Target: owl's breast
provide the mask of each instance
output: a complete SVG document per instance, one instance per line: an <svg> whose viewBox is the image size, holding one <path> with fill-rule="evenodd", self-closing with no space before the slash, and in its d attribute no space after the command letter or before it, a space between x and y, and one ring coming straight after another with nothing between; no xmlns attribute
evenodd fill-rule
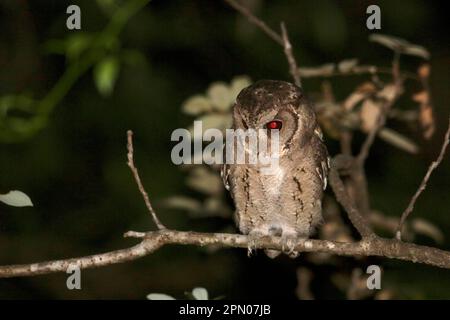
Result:
<svg viewBox="0 0 450 320"><path fill-rule="evenodd" d="M267 171L260 171L259 176L259 180L262 187L263 193L270 199L274 200L279 197L282 192L282 188L286 173L284 169L280 166L276 166Z"/></svg>

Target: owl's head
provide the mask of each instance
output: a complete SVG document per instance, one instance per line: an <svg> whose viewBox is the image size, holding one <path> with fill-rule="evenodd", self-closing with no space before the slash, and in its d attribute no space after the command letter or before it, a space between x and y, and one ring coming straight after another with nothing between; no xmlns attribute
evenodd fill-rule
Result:
<svg viewBox="0 0 450 320"><path fill-rule="evenodd" d="M295 85L288 82L269 80L261 80L242 90L237 97L233 112L234 129L266 129L270 140L270 130L279 130L279 139L280 147L285 150L289 150L294 145L301 147L308 143L312 136L317 125L314 111L311 105L304 95L301 89Z"/></svg>

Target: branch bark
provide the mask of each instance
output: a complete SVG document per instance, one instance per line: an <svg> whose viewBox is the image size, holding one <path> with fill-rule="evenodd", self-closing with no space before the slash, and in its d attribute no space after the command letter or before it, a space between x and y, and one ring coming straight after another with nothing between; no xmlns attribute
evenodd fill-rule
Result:
<svg viewBox="0 0 450 320"><path fill-rule="evenodd" d="M205 246L214 245L226 248L249 248L249 239L246 235L218 233L206 233L175 231L166 229L142 234L143 238L139 244L129 248L96 255L60 260L29 264L4 266L0 266L0 278L31 276L60 272L65 272L69 266L75 265L82 269L93 268L135 260L150 254L168 244ZM329 253L344 256L379 256L426 264L442 268L450 269L450 252L434 248L407 243L396 240L376 237L369 240L362 240L358 242L346 243L323 240L298 240L294 250L300 252L318 252ZM282 245L278 237L264 237L255 246L259 249L265 249L282 250Z"/></svg>
<svg viewBox="0 0 450 320"><path fill-rule="evenodd" d="M375 235L370 226L370 225L365 216L361 215L360 211L356 207L354 202L348 194L343 182L340 177L340 171L348 171L351 175L351 170L353 170L355 165L354 163L356 160L352 157L341 155L339 155L332 159L329 176L330 184L336 196L337 201L342 205L348 214L350 220L360 234L362 238L373 238Z"/></svg>

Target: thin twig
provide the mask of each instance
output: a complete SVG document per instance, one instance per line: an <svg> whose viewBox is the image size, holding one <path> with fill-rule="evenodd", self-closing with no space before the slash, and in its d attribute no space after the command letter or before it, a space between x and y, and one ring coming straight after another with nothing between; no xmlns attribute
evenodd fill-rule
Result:
<svg viewBox="0 0 450 320"><path fill-rule="evenodd" d="M290 42L286 28L284 22L281 22L281 28L283 43L285 56L286 56L290 69L291 76L293 77L295 83L298 87L302 87L301 81L298 68L297 63L293 54L292 46Z"/></svg>
<svg viewBox="0 0 450 320"><path fill-rule="evenodd" d="M450 116L449 121L448 128L446 132L442 146L438 158L432 162L428 169L426 174L423 179L418 189L414 195L411 199L407 207L403 213L402 213L400 221L397 228L396 234L396 238L401 241L401 231L404 224L406 220L409 215L414 209L415 204L422 192L426 189L428 181L433 171L439 166L443 159L447 148L450 141Z"/></svg>
<svg viewBox="0 0 450 320"><path fill-rule="evenodd" d="M375 125L368 134L365 139L359 153L357 157L357 162L361 165L363 165L369 154L371 148L379 131L384 125L386 121L386 117L385 112L384 110L381 110L379 115L378 116L377 121Z"/></svg>
<svg viewBox="0 0 450 320"><path fill-rule="evenodd" d="M252 23L258 27L272 39L276 42L282 46L284 46L284 43L282 37L268 26L265 22L260 19L252 14L245 6L241 5L238 1L232 0L224 0L224 1L244 16Z"/></svg>
<svg viewBox="0 0 450 320"><path fill-rule="evenodd" d="M161 230L166 228L159 220L152 206L147 193L144 188L138 173L138 169L136 167L134 163L133 135L133 131L129 130L127 132L127 151L128 149L127 157L128 161L127 164L131 170L140 191L144 199L147 208L151 215L153 220L157 227L157 228Z"/></svg>
<svg viewBox="0 0 450 320"><path fill-rule="evenodd" d="M285 26L283 22L281 24L281 28L282 34L281 36L267 25L264 21L253 15L245 6L241 5L238 1L232 0L223 0L228 4L245 17L252 23L258 27L272 39L283 47L287 59L290 67L290 72L293 78L296 85L301 87L301 83L299 69L298 67L292 51L292 46L289 40L287 32Z"/></svg>
<svg viewBox="0 0 450 320"><path fill-rule="evenodd" d="M365 161L369 155L370 149L373 144L376 137L381 128L385 125L387 115L395 101L396 101L402 90L404 78L403 79L400 73L400 52L395 50L393 59L391 72L392 74L394 93L390 99L385 99L384 103L381 105L380 112L377 119L376 125L372 129L367 136L359 153L357 157L357 164L363 166Z"/></svg>

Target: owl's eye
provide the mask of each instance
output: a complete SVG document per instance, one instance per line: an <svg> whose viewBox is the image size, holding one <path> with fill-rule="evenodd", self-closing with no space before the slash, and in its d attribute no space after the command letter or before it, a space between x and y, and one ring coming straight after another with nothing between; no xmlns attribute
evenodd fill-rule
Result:
<svg viewBox="0 0 450 320"><path fill-rule="evenodd" d="M267 129L272 130L278 129L279 131L282 127L282 122L278 120L274 120L269 122L266 124Z"/></svg>

